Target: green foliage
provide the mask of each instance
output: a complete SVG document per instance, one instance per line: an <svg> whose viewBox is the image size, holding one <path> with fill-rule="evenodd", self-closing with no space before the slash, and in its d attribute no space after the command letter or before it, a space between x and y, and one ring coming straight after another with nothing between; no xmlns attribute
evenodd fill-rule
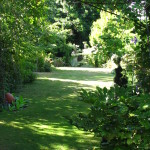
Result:
<svg viewBox="0 0 150 150"><path fill-rule="evenodd" d="M64 62L62 58L55 58L53 62L54 66L57 67L63 67L64 66Z"/></svg>
<svg viewBox="0 0 150 150"><path fill-rule="evenodd" d="M61 0L56 0L58 1L48 2L50 7L51 4L52 8L49 7L48 11L49 15L49 19L52 22L58 23L61 28L64 29L69 29L71 30L70 34L67 35L67 43L70 42L80 46L80 48L83 48L83 41L87 41L87 43L89 43L89 39L90 29L93 21L97 19L99 16L99 10L96 9L82 4L82 2L76 2L78 3L68 0L63 1Z"/></svg>
<svg viewBox="0 0 150 150"><path fill-rule="evenodd" d="M109 57L102 52L97 51L95 54L90 54L92 55L87 56L88 63L93 66L96 67L102 67L103 64L107 62L108 58Z"/></svg>
<svg viewBox="0 0 150 150"><path fill-rule="evenodd" d="M23 60L20 62L20 70L21 78L23 83L30 83L34 81L36 76L33 72L35 68L35 65L29 61L30 62Z"/></svg>
<svg viewBox="0 0 150 150"><path fill-rule="evenodd" d="M94 61L97 61L97 64L100 66L105 63L110 59L113 54L118 54L116 55L122 56L127 53L131 51L133 51L133 47L130 46L130 40L136 35L130 32L133 30L133 23L131 20L128 24L124 22L124 19L121 19L122 14L116 11L114 12L119 15L121 16L119 17L114 15L103 11L101 11L100 16L101 14L100 19L94 22L91 30L90 41L91 46L96 48L97 51L95 55L98 57L93 57Z"/></svg>
<svg viewBox="0 0 150 150"><path fill-rule="evenodd" d="M32 0L25 3L23 2L25 1L14 1L8 0L7 2L3 0L1 1L0 2L0 32L1 30L0 39L0 72L2 72L0 76L1 80L0 89L0 98L3 99L6 91L14 91L21 83L22 82L30 82L34 80L34 76L36 76L31 72L33 72L34 62L36 55L35 56L37 45L37 41L42 22L40 13L41 14L43 14L43 5L44 1L38 2Z"/></svg>
<svg viewBox="0 0 150 150"><path fill-rule="evenodd" d="M132 1L128 1L126 4L122 1L119 2L124 4L120 6L116 0L115 0L109 5L100 5L97 1L91 0L94 6L106 11L107 13L101 12L101 18L94 22L91 32L90 39L91 46L96 46L101 56L105 57L106 62L114 53L120 56L126 55L129 59L126 62L127 70L129 75L132 76L132 83L144 89L145 93L149 93L150 89L150 75L149 71L150 61L150 44L149 40L150 34L149 26L150 22L150 8L147 1L140 1L136 0ZM110 4L110 1L106 1L106 3ZM146 12L143 12L144 8ZM86 3L86 0L85 1L82 3ZM100 61L98 59L99 63L100 65ZM144 13L138 13L142 12Z"/></svg>
<svg viewBox="0 0 150 150"><path fill-rule="evenodd" d="M42 72L44 72L44 57L41 55L37 57L37 71Z"/></svg>
<svg viewBox="0 0 150 150"><path fill-rule="evenodd" d="M51 72L52 71L51 68L51 64L50 59L52 58L47 58L50 56L47 57L43 54L39 54L41 55L37 56L37 61L36 59L37 63L37 66L36 71L41 72Z"/></svg>
<svg viewBox="0 0 150 150"><path fill-rule="evenodd" d="M36 77L36 75L30 70L24 70L22 73L23 84L24 83L30 83L34 81Z"/></svg>
<svg viewBox="0 0 150 150"><path fill-rule="evenodd" d="M97 93L96 93L92 91L88 91L84 89L80 89L82 90L78 93L81 94L79 96L79 100L89 103L93 103L92 104L98 99L98 97Z"/></svg>
<svg viewBox="0 0 150 150"><path fill-rule="evenodd" d="M46 61L45 60L44 67L45 72L51 72L51 66L50 62Z"/></svg>
<svg viewBox="0 0 150 150"><path fill-rule="evenodd" d="M8 108L10 111L14 111L22 109L28 106L28 101L23 99L23 97L21 96L19 97L15 97L15 101L12 102L12 104L8 104Z"/></svg>
<svg viewBox="0 0 150 150"><path fill-rule="evenodd" d="M123 149L150 149L149 137L150 127L150 122L149 118L150 114L150 99L149 94L133 95L132 88L125 89L116 86L115 88L111 87L110 89L105 89L107 88L102 89L97 87L96 91L93 91L93 98L91 97L90 93L82 92L81 96L84 100L87 96L87 100L90 98L93 105L90 110L89 114L79 114L73 121L76 126L83 129L87 131L94 132L96 136L100 137L100 145L102 149L116 149L114 150ZM90 95L88 98L87 94ZM97 95L97 98L94 96ZM95 100L93 103L93 99Z"/></svg>
<svg viewBox="0 0 150 150"><path fill-rule="evenodd" d="M28 105L29 101L24 99L22 96L16 97L18 96L14 96L15 100L13 101L11 102L13 103L7 103L5 100L4 102L0 104L0 110L3 111L7 111L5 110L10 111L16 111L26 108Z"/></svg>
<svg viewBox="0 0 150 150"><path fill-rule="evenodd" d="M54 59L58 57L63 59L65 63L66 66L70 65L70 62L71 54L74 49L74 45L68 42L67 41L68 37L71 32L71 30L69 29L65 29L60 26L62 26L61 23L57 22L54 23L50 25L46 25L43 32L41 37L39 41L41 43L40 45L44 50L46 54L52 53L52 58Z"/></svg>
<svg viewBox="0 0 150 150"><path fill-rule="evenodd" d="M142 37L140 42L139 40L139 44L137 48L134 50L138 51L134 53L135 57L134 61L133 61L135 66L134 67L134 72L137 78L138 83L136 84L140 87L143 88L146 93L150 93L150 43L145 35L146 34L145 31L146 33L145 29L143 32L143 30L139 31L138 27L136 27L138 33L143 35L141 35ZM138 50L139 49L141 50Z"/></svg>

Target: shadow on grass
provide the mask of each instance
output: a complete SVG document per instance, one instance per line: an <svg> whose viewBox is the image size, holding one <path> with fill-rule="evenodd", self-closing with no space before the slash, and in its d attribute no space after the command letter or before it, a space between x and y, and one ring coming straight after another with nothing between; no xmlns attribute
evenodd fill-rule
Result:
<svg viewBox="0 0 150 150"><path fill-rule="evenodd" d="M78 80L81 80L87 77L86 80L90 81L92 80L96 80L97 76L109 77L109 74L86 73L82 71L82 73L77 71L57 71L52 73L42 73L38 74L39 78L32 84L26 85L23 89L23 91L17 94L24 96L23 97L30 100L29 107L21 111L13 112L6 112L0 113L0 150L34 150L47 150L45 149L52 150L57 150L61 149L66 150L74 149L76 150L93 149L94 146L99 144L99 142L91 133L82 131L71 125L66 118L68 118L78 113L83 112L89 112L90 105L78 100L77 93L81 88L91 88L90 86L76 82L54 81L49 80L49 78ZM103 79L106 81L109 79ZM112 76L110 74L110 79Z"/></svg>
<svg viewBox="0 0 150 150"><path fill-rule="evenodd" d="M78 84L55 81L43 80L37 80L34 84L26 85L21 93L18 93L27 99L30 99L30 103L28 107L24 110L17 112L9 112L11 113L6 112L0 114L0 150L16 150L25 149L23 150L29 149L27 150L50 149L82 149L93 148L98 142L94 139L92 134L78 130L76 127L72 126L64 116L71 116L79 112L88 112L89 105L84 103L77 100L76 92L82 86Z"/></svg>
<svg viewBox="0 0 150 150"><path fill-rule="evenodd" d="M28 150L51 149L77 149L81 149L92 148L92 144L93 144L94 140L87 140L87 139L92 137L89 137L84 132L84 135L80 130L79 134L73 127L59 123L54 123L49 121L45 121L41 120L42 119L36 120L32 119L31 121L27 121L24 119L18 119L12 122L14 123L11 123L11 122L7 125L1 125L1 128L3 128L3 130L1 130L0 145L0 149L3 150L18 150L22 149L25 150L30 149ZM80 137L82 133L84 137ZM8 135L6 136L2 136L6 134ZM90 142L91 144L86 144ZM13 135L18 134L15 136ZM6 133L9 132L9 134Z"/></svg>

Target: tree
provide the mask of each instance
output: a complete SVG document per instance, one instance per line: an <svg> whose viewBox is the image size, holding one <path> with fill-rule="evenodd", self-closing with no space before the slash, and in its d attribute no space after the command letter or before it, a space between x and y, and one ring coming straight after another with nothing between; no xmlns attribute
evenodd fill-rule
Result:
<svg viewBox="0 0 150 150"><path fill-rule="evenodd" d="M59 22L63 29L71 29L72 33L68 36L67 41L68 42L75 43L75 44L80 46L80 48L83 48L83 42L86 41L89 43L89 39L90 29L91 26L93 21L97 19L99 16L99 10L97 10L88 6L82 4L81 2L75 3L69 0L61 1L63 0L59 0L55 2L56 6L54 6L55 15L54 16L53 22Z"/></svg>
<svg viewBox="0 0 150 150"><path fill-rule="evenodd" d="M135 60L137 65L134 69L137 77L139 86L143 88L144 88L145 91L148 92L150 91L150 84L149 86L150 80L150 67L149 69L150 63L150 44L149 40L150 32L149 25L150 27L150 8L149 1L147 0L140 1L138 0L119 0L121 1L115 0L114 1L108 0L104 1L106 2L99 0L101 1L93 0L77 0L74 2L82 2L82 4L84 4L88 5L93 8L102 10L106 12L108 12L118 17L121 16L117 14L116 15L115 10L117 10L123 14L124 14L122 17L126 23L127 22L133 21L133 24L135 28L134 33L137 33L140 37L141 41L139 42L139 46L135 48ZM143 70L142 72L141 74L141 70Z"/></svg>
<svg viewBox="0 0 150 150"><path fill-rule="evenodd" d="M108 59L110 59L113 54L116 54L121 57L124 55L133 51L133 47L131 44L131 39L139 35L132 33L133 29L134 29L133 22L131 21L127 23L126 24L123 18L121 18L122 14L116 11L114 12L119 15L121 16L119 17L116 16L107 12L102 11L99 19L93 23L92 30L91 28L90 42L92 47L96 47L97 51L97 55L99 56L98 60L99 64L102 64L108 61Z"/></svg>
<svg viewBox="0 0 150 150"><path fill-rule="evenodd" d="M25 2L26 1L14 1L10 0L6 1L2 0L0 3L0 42L0 72L2 72L0 76L0 82L1 80L0 89L0 99L3 99L6 92L14 90L16 86L22 82L29 82L33 80L34 78L34 74L32 73L34 66L33 67L34 57L36 52L35 52L37 41L38 34L37 33L41 27L42 25L42 21L43 7L44 1L42 2L35 1L33 0Z"/></svg>

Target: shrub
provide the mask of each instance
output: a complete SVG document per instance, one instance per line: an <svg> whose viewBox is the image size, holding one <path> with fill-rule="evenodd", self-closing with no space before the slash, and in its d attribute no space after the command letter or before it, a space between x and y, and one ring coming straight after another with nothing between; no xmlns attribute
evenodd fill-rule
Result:
<svg viewBox="0 0 150 150"><path fill-rule="evenodd" d="M35 68L35 67L32 62L26 60L22 60L20 64L21 68L20 66L21 70L21 75L23 83L30 83L34 81L36 77L36 76L33 72L33 71Z"/></svg>
<svg viewBox="0 0 150 150"><path fill-rule="evenodd" d="M42 72L44 72L44 56L40 55L39 57L38 55L37 62L37 71Z"/></svg>
<svg viewBox="0 0 150 150"><path fill-rule="evenodd" d="M62 58L55 58L53 62L54 66L57 67L63 67L65 63L64 62Z"/></svg>
<svg viewBox="0 0 150 150"><path fill-rule="evenodd" d="M114 81L118 86L123 87L127 87L128 79L124 74L123 76L123 72L122 74L123 70L120 64L121 60L121 58L119 57L113 61L115 61L115 62L118 66L115 70L115 76Z"/></svg>
<svg viewBox="0 0 150 150"><path fill-rule="evenodd" d="M44 67L44 71L47 72L51 72L51 66L50 62L46 61L45 60Z"/></svg>
<svg viewBox="0 0 150 150"><path fill-rule="evenodd" d="M100 137L100 147L107 150L109 149L120 150L125 149L129 150L140 149L150 149L150 144L149 140L150 132L150 98L149 94L133 95L132 88L127 88L127 89L116 86L109 89L103 88L105 89L97 88L94 97L97 95L97 97L94 102L90 110L89 114L80 114L73 119L73 124L77 126L78 128L82 128L87 131L94 132L96 136Z"/></svg>
<svg viewBox="0 0 150 150"><path fill-rule="evenodd" d="M24 83L30 83L34 81L36 77L36 74L32 73L34 72L30 70L25 70L22 72L23 82Z"/></svg>
<svg viewBox="0 0 150 150"><path fill-rule="evenodd" d="M92 91L88 91L84 89L80 89L82 90L78 93L81 94L79 96L79 100L89 103L93 103L92 104L98 99L98 97L96 93Z"/></svg>

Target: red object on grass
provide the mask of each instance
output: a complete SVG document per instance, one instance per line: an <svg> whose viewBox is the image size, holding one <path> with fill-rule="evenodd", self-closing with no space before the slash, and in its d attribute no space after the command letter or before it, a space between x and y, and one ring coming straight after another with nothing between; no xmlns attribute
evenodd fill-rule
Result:
<svg viewBox="0 0 150 150"><path fill-rule="evenodd" d="M11 102L15 100L15 99L11 93L6 93L5 95L6 101L9 103L13 103Z"/></svg>

